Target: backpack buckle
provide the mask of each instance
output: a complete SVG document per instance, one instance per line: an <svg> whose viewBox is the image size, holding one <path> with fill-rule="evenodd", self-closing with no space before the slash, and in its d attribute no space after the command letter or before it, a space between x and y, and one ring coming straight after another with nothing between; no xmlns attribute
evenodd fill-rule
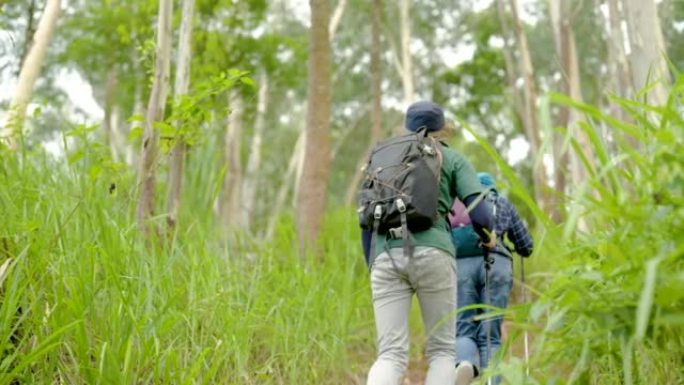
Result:
<svg viewBox="0 0 684 385"><path fill-rule="evenodd" d="M403 239L403 231L401 227L398 227L394 228L390 228L388 231L390 238L395 239Z"/></svg>
<svg viewBox="0 0 684 385"><path fill-rule="evenodd" d="M431 156L435 155L435 150L433 147L426 144L425 144L423 148L423 152Z"/></svg>
<svg viewBox="0 0 684 385"><path fill-rule="evenodd" d="M400 213L404 213L406 211L406 207L404 202L401 198L397 198L395 202L398 210Z"/></svg>
<svg viewBox="0 0 684 385"><path fill-rule="evenodd" d="M374 219L378 220L381 219L382 213L382 206L380 205L376 205L374 211Z"/></svg>

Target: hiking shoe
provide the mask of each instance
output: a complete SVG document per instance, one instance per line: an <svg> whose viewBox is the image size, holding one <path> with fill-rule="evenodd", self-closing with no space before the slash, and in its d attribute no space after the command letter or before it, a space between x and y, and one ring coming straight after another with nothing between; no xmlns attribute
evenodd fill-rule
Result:
<svg viewBox="0 0 684 385"><path fill-rule="evenodd" d="M455 377L456 377L455 385L467 385L471 383L477 374L477 369L473 365L473 364L468 361L460 361L456 366L456 373Z"/></svg>

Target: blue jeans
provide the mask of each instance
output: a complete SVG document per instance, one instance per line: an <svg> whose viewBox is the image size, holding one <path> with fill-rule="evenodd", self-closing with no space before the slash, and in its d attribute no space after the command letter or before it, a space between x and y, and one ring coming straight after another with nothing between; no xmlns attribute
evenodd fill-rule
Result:
<svg viewBox="0 0 684 385"><path fill-rule="evenodd" d="M458 361L466 360L481 368L487 368L490 354L494 358L501 345L501 331L502 317L498 317L485 321L478 321L473 318L487 311L483 309L471 309L463 311L459 311L457 315L457 326L456 353ZM485 269L483 256L457 258L457 305L459 309L466 306L485 303ZM492 306L504 309L507 305L512 286L512 259L496 254L491 254L495 260L491 267L489 281L489 294ZM491 325L491 337L490 342L491 352L487 353L487 324Z"/></svg>

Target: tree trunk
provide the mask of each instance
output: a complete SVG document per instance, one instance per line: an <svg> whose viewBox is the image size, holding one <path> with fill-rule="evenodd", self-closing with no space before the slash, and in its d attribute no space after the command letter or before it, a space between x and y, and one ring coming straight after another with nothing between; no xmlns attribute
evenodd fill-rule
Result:
<svg viewBox="0 0 684 385"><path fill-rule="evenodd" d="M300 132L300 133L296 142L297 144L301 143L301 150L295 150L293 153L294 167L295 176L293 190L293 206L296 206L299 199L301 176L303 171L305 151L303 150L306 146L306 131L304 130ZM329 34L328 38L331 45L333 40L339 23L346 7L347 0L340 0L332 15L329 30Z"/></svg>
<svg viewBox="0 0 684 385"><path fill-rule="evenodd" d="M17 134L21 135L27 107L32 95L33 88L38 77L42 66L47 49L57 23L60 11L60 0L47 0L45 7L35 34L33 37L33 43L30 48L22 65L15 94L10 104L8 111L8 117L4 128L0 136L0 140L4 139L5 142L10 149L16 149L17 145L16 138Z"/></svg>
<svg viewBox="0 0 684 385"><path fill-rule="evenodd" d="M626 37L622 29L622 23L625 18L621 15L618 0L608 0L608 8L609 12L608 19L609 26L608 53L608 68L611 76L613 92L623 98L633 98L633 87L632 80L630 76L630 70L625 49L625 45ZM624 110L615 103L611 103L612 115L617 117L624 121L628 118Z"/></svg>
<svg viewBox="0 0 684 385"><path fill-rule="evenodd" d="M105 145L109 147L112 158L115 161L119 161L120 156L117 145L117 139L115 123L115 106L116 92L118 84L118 72L116 67L114 64L108 71L105 86L104 115L102 124L105 138Z"/></svg>
<svg viewBox="0 0 684 385"><path fill-rule="evenodd" d="M15 76L19 76L24 61L31 47L32 39L35 32L34 29L34 25L35 19L34 15L36 7L36 0L31 0L26 12L27 16L27 23L24 35L24 41L20 58L20 62Z"/></svg>
<svg viewBox="0 0 684 385"><path fill-rule="evenodd" d="M574 20L580 9L571 7L569 2L565 0L551 2L550 11L554 32L556 50L561 67L561 91L573 99L582 102L582 98L579 67L573 25ZM578 187L586 180L588 172L581 160L580 155L584 156L590 163L593 158L590 141L586 134L578 126L580 115L575 109L561 105L558 122L559 126L566 127L572 137L578 142L581 154L569 149L563 149L564 135L554 132L554 148L555 162L554 173L556 190L561 196L565 193L567 166L570 166L571 186ZM553 205L552 216L560 222L560 205ZM575 7L582 7L581 2Z"/></svg>
<svg viewBox="0 0 684 385"><path fill-rule="evenodd" d="M667 61L666 51L656 4L654 0L623 0L627 15L629 39L631 51L629 58L631 66L633 83L636 90L640 90L652 83L657 83L645 95L649 104L662 105L667 102L668 94L668 87L671 82Z"/></svg>
<svg viewBox="0 0 684 385"><path fill-rule="evenodd" d="M411 40L411 20L409 16L410 8L410 0L400 0L400 19L401 41L402 64L401 67L402 71L401 75L402 79L402 84L404 96L404 107L406 108L415 101L415 95L413 75L413 66L410 46ZM403 126L397 126L397 134L401 134L403 131Z"/></svg>
<svg viewBox="0 0 684 385"><path fill-rule="evenodd" d="M516 0L510 0L510 4L514 33L519 47L521 71L524 85L523 89L524 103L524 109L523 120L527 137L530 143L531 153L540 160L534 163L533 169L533 173L535 197L541 208L546 210L552 206L549 195L546 190L548 187L547 178L544 165L542 161L540 132L539 120L537 108L537 96L535 79L533 75L534 71L526 36L522 28L521 22L518 16Z"/></svg>
<svg viewBox="0 0 684 385"><path fill-rule="evenodd" d="M517 88L516 83L518 76L518 70L515 66L512 53L513 49L511 45L511 34L510 29L505 17L504 3L501 1L497 1L497 12L499 19L504 42L502 49L506 71L506 77L508 82L509 90L513 104L513 112L518 119L518 121L522 121L525 114L525 107L524 107L520 97L520 93Z"/></svg>
<svg viewBox="0 0 684 385"><path fill-rule="evenodd" d="M373 0L372 22L371 29L371 90L373 99L372 102L372 123L369 146L368 150L363 153L359 161L351 182L348 188L345 198L345 204L348 206L352 204L359 184L363 176L362 168L367 161L367 155L375 144L382 137L382 91L381 87L382 77L382 68L381 55L382 51L381 40L381 30L382 0Z"/></svg>
<svg viewBox="0 0 684 385"><path fill-rule="evenodd" d="M222 217L222 221L227 230L241 227L239 209L240 211L242 176L241 151L242 119L244 109L242 97L237 90L232 90L229 100L229 106L230 114L228 118L228 122L225 140L225 153L224 157L227 164L227 171L224 178L220 212Z"/></svg>
<svg viewBox="0 0 684 385"><path fill-rule="evenodd" d="M180 31L178 51L178 63L175 76L174 89L174 95L176 103L179 103L184 95L188 93L190 77L190 64L191 54L192 32L194 9L194 0L184 0L182 8L182 17ZM182 179L186 146L182 131L182 121L175 122L177 132L174 146L171 152L171 157L169 169L169 180L167 204L167 223L169 232L173 232L178 222L178 213L180 208L182 187Z"/></svg>
<svg viewBox="0 0 684 385"><path fill-rule="evenodd" d="M323 220L325 207L330 164L330 140L329 135L331 100L330 89L330 45L328 29L329 19L329 0L310 0L311 14L308 66L308 99L305 156L305 160L301 180L301 188L297 204L297 223L299 248L302 255L308 250L314 251Z"/></svg>
<svg viewBox="0 0 684 385"><path fill-rule="evenodd" d="M154 214L157 165L159 134L154 126L155 122L163 120L168 89L171 45L172 0L160 0L159 7L154 78L146 115L140 164L139 184L140 188L140 198L137 210L137 221L147 239L156 233L153 226L148 221Z"/></svg>
<svg viewBox="0 0 684 385"><path fill-rule="evenodd" d="M258 172L261 167L261 154L262 140L268 104L268 77L264 69L259 77L259 88L255 123L245 175L242 187L242 199L243 203L241 209L242 223L248 230L252 224L252 219L255 214L256 188L257 186Z"/></svg>
<svg viewBox="0 0 684 385"><path fill-rule="evenodd" d="M145 108L143 100L143 95L145 87L143 83L137 83L134 87L134 94L133 109L132 116L142 116L145 112ZM133 165L138 163L137 154L134 148L131 144L125 144L125 160L128 165ZM128 127L129 129L129 133L135 128L137 127L138 122L134 121L131 121ZM134 50L132 57L138 58Z"/></svg>
<svg viewBox="0 0 684 385"><path fill-rule="evenodd" d="M288 194L290 190L291 182L300 163L300 159L303 159L304 148L305 144L305 135L303 131L298 137L292 155L288 164L287 170L283 178L273 207L274 207L273 211L269 213L269 220L265 237L267 239L272 239L278 219L282 214ZM298 195L294 194L295 198Z"/></svg>
<svg viewBox="0 0 684 385"><path fill-rule="evenodd" d="M329 37L330 41L333 41L336 32L338 28L347 5L347 0L339 0L339 1L335 9L331 18L329 29Z"/></svg>
<svg viewBox="0 0 684 385"><path fill-rule="evenodd" d="M305 151L307 140L306 128L300 132L296 143L302 143L301 151L295 152L296 156L295 171L295 176L293 190L293 200L292 205L297 208L300 195L302 178L305 161Z"/></svg>

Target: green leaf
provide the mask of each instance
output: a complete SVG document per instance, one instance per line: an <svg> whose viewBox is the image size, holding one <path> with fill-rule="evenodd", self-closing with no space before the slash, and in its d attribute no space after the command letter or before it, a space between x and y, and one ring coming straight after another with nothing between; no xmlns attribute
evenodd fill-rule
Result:
<svg viewBox="0 0 684 385"><path fill-rule="evenodd" d="M646 332L649 322L650 315L652 307L657 275L657 268L662 258L656 258L649 260L646 264L646 271L640 299L637 309L636 318L635 339L638 341L643 338Z"/></svg>
<svg viewBox="0 0 684 385"><path fill-rule="evenodd" d="M144 131L142 127L138 126L131 129L128 135L128 140L130 141L134 141L139 138L142 137L143 131Z"/></svg>
<svg viewBox="0 0 684 385"><path fill-rule="evenodd" d="M145 120L145 119L144 115L140 114L134 114L136 115L132 115L128 120L129 123L136 122L144 122Z"/></svg>
<svg viewBox="0 0 684 385"><path fill-rule="evenodd" d="M247 76L239 78L241 79L239 80L244 84L251 87L255 87L256 85L254 81L249 77L245 77Z"/></svg>
<svg viewBox="0 0 684 385"><path fill-rule="evenodd" d="M85 151L81 148L79 148L79 149L69 155L67 159L69 164L72 165L83 159L85 155Z"/></svg>

